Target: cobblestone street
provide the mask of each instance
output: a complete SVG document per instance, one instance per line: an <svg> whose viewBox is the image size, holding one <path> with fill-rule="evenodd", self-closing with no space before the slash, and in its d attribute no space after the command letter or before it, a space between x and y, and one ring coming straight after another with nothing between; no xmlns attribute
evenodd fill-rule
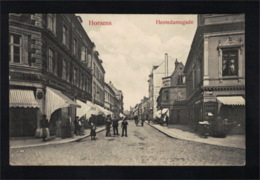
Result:
<svg viewBox="0 0 260 180"><path fill-rule="evenodd" d="M10 164L13 165L91 165L89 166L96 165L100 166L105 165L139 165L146 166L165 165L169 166L174 165L207 165L211 166L226 165L243 165L245 162L245 150L240 149L216 146L180 140L170 138L151 127L145 124L144 127L135 125L133 121L129 121L128 132L128 137L114 136L116 137L105 137L105 131L98 133L96 141L91 141L89 137L78 142L56 145L49 145L41 147L14 149L10 149ZM121 128L119 128L120 132L121 135Z"/></svg>

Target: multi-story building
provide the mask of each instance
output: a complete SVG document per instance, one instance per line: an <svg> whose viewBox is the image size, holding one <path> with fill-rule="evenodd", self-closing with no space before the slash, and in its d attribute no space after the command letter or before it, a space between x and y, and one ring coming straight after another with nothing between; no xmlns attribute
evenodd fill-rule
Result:
<svg viewBox="0 0 260 180"><path fill-rule="evenodd" d="M187 88L186 92L187 96L187 104L189 112L189 124L195 129L197 129L198 121L202 121L212 119L217 116L221 116L223 119L227 118L229 122L238 124L241 128L242 132L245 128L245 45L245 29L244 14L206 14L202 15L198 15L198 25L192 44L184 71L187 80L186 82Z"/></svg>
<svg viewBox="0 0 260 180"><path fill-rule="evenodd" d="M64 122L68 120L68 116L71 115L73 121L76 115L76 108L81 106L76 105L76 99L84 102L91 101L92 85L92 76L89 67L89 62L93 48L93 44L84 30L81 24L81 19L73 14L10 14L9 19L9 55L10 101L10 136L30 136L39 135L40 123L43 114L46 114L49 121L51 134L53 133L53 126L55 126L55 121L59 118Z"/></svg>
<svg viewBox="0 0 260 180"><path fill-rule="evenodd" d="M163 82L163 86L160 90L159 95L157 99L157 110L158 110L169 115L169 123L173 124L174 123L179 123L184 124L186 123L187 115L186 108L184 107L177 106L176 103L177 101L181 101L186 99L186 93L185 76L183 72L184 68L184 66L182 62L178 62L176 58L174 72L168 77L162 78Z"/></svg>
<svg viewBox="0 0 260 180"><path fill-rule="evenodd" d="M123 93L122 91L117 89L118 88L115 88L111 81L107 84L112 88L112 89L115 93L115 97L117 98L115 98L117 102L118 112L114 112L117 113L114 115L120 116L120 113L123 114L124 110L123 94Z"/></svg>
<svg viewBox="0 0 260 180"><path fill-rule="evenodd" d="M150 110L152 113L152 118L154 118L156 117L157 107L157 99L159 95L160 90L163 84L162 79L163 77L167 77L169 73L171 75L174 69L174 59L170 58L169 60L167 54L165 54L165 61L163 61L160 65L156 66L153 66L151 74L149 76L149 81L148 79L149 87L149 98L151 106L150 105Z"/></svg>
<svg viewBox="0 0 260 180"><path fill-rule="evenodd" d="M112 112L114 112L114 105L115 93L111 87L106 83L105 84L104 88L105 92L104 90L105 94L104 107L104 108Z"/></svg>
<svg viewBox="0 0 260 180"><path fill-rule="evenodd" d="M91 66L93 79L92 80L92 93L93 103L94 103L102 107L104 106L104 87L105 83L104 81L105 71L102 64L102 60L100 58L99 60L99 55L98 51L95 50L95 44L93 47L92 59Z"/></svg>

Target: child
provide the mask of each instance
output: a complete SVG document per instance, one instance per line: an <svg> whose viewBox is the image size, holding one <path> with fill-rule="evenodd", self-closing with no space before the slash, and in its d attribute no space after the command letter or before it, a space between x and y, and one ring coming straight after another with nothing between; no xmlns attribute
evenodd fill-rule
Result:
<svg viewBox="0 0 260 180"><path fill-rule="evenodd" d="M92 121L91 124L91 133L90 131L91 140L92 140L94 136L94 140L97 140L95 139L96 133L96 127Z"/></svg>

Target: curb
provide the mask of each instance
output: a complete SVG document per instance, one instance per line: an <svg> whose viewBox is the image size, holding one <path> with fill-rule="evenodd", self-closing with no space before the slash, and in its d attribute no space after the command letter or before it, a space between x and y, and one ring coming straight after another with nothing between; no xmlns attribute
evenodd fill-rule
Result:
<svg viewBox="0 0 260 180"><path fill-rule="evenodd" d="M191 139L184 139L177 137L173 137L175 136L170 135L167 133L161 130L150 124L146 122L145 123L147 124L160 132L171 138L175 139L188 141L198 143L210 145L215 146L226 147L230 148L234 148L239 149L246 150L246 148L238 147L226 146L224 145L212 144L204 142L189 140Z"/></svg>
<svg viewBox="0 0 260 180"><path fill-rule="evenodd" d="M23 148L36 147L43 146L52 145L61 144L75 142L81 141L81 140L90 136L90 134L89 134L82 136L78 138L69 139L65 141L57 142L52 142L52 141L44 143L38 144L25 145L19 146L15 146L9 148L11 149L16 149ZM98 133L105 130L105 127L102 128L96 131L96 133Z"/></svg>

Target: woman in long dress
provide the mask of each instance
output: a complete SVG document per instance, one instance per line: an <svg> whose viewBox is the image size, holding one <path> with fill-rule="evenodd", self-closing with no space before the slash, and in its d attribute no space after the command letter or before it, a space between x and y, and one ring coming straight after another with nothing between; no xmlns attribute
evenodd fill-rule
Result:
<svg viewBox="0 0 260 180"><path fill-rule="evenodd" d="M95 141L96 131L96 127L94 123L91 123L91 133L90 131L91 140L94 138Z"/></svg>

